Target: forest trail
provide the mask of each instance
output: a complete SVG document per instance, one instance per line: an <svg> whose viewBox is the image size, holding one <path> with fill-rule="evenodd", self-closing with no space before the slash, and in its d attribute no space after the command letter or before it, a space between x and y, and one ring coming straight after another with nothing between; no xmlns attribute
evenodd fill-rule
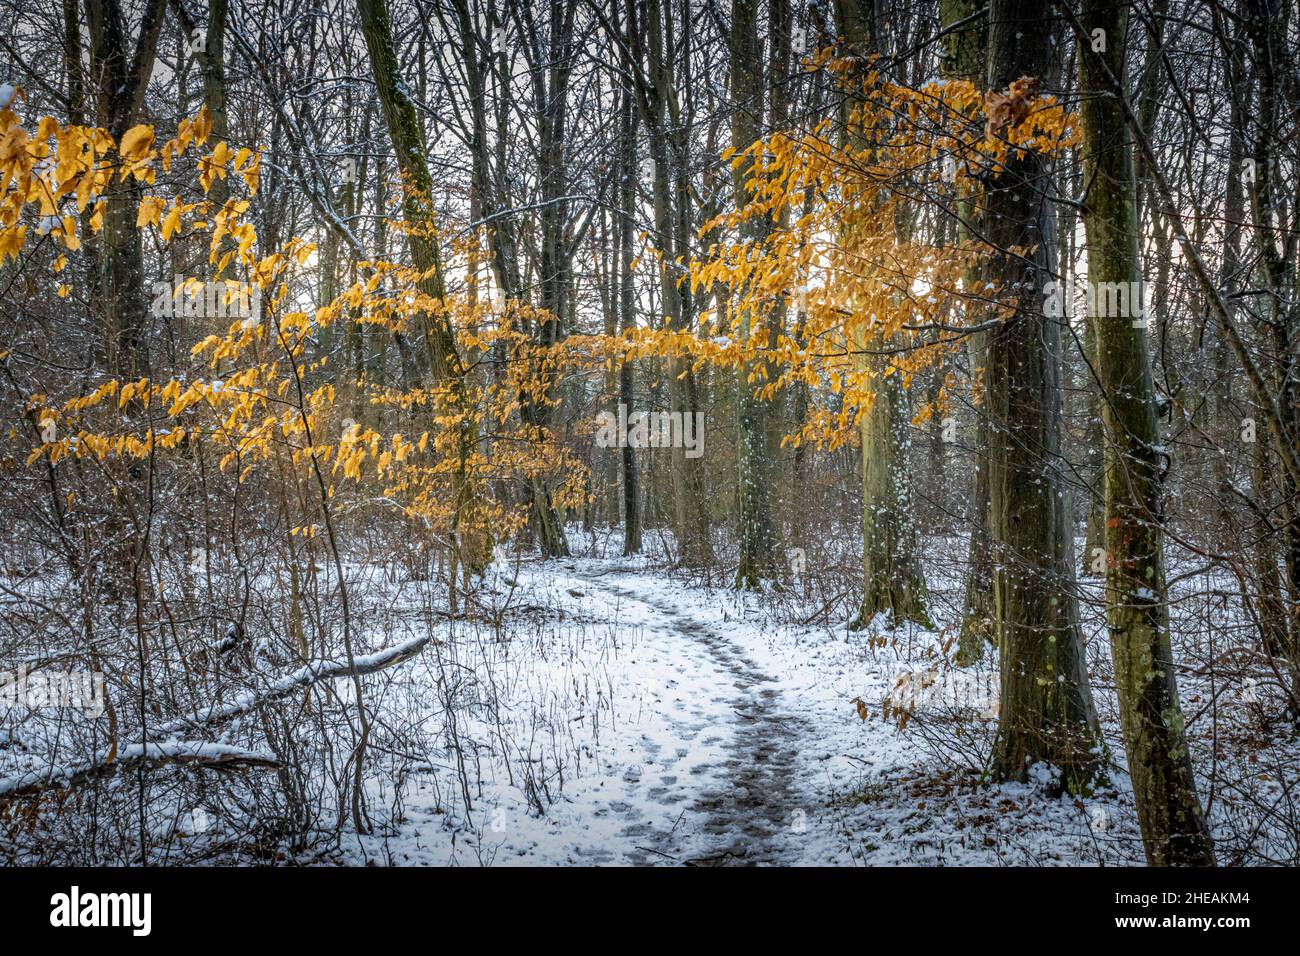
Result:
<svg viewBox="0 0 1300 956"><path fill-rule="evenodd" d="M651 786L642 798L660 804L675 821L668 829L638 819L622 830L632 847L627 856L637 864L730 865L772 865L791 862L791 847L783 837L801 832L810 805L801 793L797 759L799 742L814 739L796 701L789 700L777 678L765 672L744 649L718 629L662 601L648 599L632 589L633 577L589 567L575 575L591 588L593 599L607 599L615 618L634 608L658 623L659 634L679 643L683 660L705 662L716 674L710 681L681 681L675 701L663 701L668 732L677 738L669 756L661 758L658 751L668 749L646 738L646 757L661 764L657 786ZM685 788L673 788L683 777L676 765L694 749L702 734L705 745L724 742L721 761L691 766L684 775ZM632 788L644 786L642 780L625 780Z"/></svg>
<svg viewBox="0 0 1300 956"><path fill-rule="evenodd" d="M1141 842L1118 793L1101 793L1085 801L1067 800L1033 783L969 787L922 745L925 739L882 716L881 703L941 636L919 629L883 646L838 625L793 626L751 596L723 587L699 587L633 560L578 557L499 568L484 590L518 609L502 642L491 632L461 634L454 662L479 680L465 692L493 689L501 696L459 727L460 740L471 756L472 820L456 797L463 791L446 753L438 751L402 792L399 830L364 842L365 857L394 865L625 865L680 866L853 865L1034 865L1105 861L1125 865L1141 860ZM424 721L439 673L425 657L406 670L412 719ZM967 725L975 747L987 743L993 729L973 716ZM1095 818L1107 821L1104 841L1090 827Z"/></svg>

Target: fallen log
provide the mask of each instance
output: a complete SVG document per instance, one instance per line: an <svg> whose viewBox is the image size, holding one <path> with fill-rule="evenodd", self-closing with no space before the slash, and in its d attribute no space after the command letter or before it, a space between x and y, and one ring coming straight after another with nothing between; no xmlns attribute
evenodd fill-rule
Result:
<svg viewBox="0 0 1300 956"><path fill-rule="evenodd" d="M59 767L47 767L0 779L0 804L56 787L71 788L133 766L153 767L168 764L179 764L218 769L241 767L275 768L281 764L275 757L227 745L192 740L132 744L116 752L106 749L87 762ZM173 720L150 729L153 736L169 737L215 726L321 681L374 673L415 657L432 640L432 635L409 640L372 654L355 657L353 662L317 661L304 666L259 691L249 692L226 704L210 708L192 717Z"/></svg>
<svg viewBox="0 0 1300 956"><path fill-rule="evenodd" d="M274 682L267 688L246 693L226 704L212 707L191 717L172 720L155 728L155 732L161 735L171 735L188 732L198 728L214 726L287 696L303 688L324 680L370 674L414 658L433 639L430 635L413 639L372 654L354 657L355 667L345 662L327 661L313 662Z"/></svg>
<svg viewBox="0 0 1300 956"><path fill-rule="evenodd" d="M281 765L275 757L233 746L199 741L171 741L135 743L115 752L111 749L101 751L91 760L81 763L43 768L0 779L0 802L7 802L58 787L70 788L135 767L151 768L170 764L215 769L232 769L240 767L275 768Z"/></svg>

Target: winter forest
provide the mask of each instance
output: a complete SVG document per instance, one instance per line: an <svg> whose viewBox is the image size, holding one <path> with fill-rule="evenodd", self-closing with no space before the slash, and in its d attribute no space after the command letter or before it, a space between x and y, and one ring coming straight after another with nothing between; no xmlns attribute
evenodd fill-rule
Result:
<svg viewBox="0 0 1300 956"><path fill-rule="evenodd" d="M0 0L0 866L1300 866L1300 8L1289 0Z"/></svg>

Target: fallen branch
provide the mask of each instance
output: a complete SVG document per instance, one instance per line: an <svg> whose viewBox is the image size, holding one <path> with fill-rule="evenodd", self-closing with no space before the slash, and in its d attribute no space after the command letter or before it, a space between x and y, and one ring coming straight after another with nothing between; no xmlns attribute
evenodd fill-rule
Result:
<svg viewBox="0 0 1300 956"><path fill-rule="evenodd" d="M222 769L241 767L276 768L281 764L272 756L232 746L198 741L172 741L157 743L133 744L116 752L109 750L100 751L93 760L83 763L34 770L0 780L0 802L29 796L56 787L69 788L134 767L150 768L170 764Z"/></svg>
<svg viewBox="0 0 1300 956"><path fill-rule="evenodd" d="M415 657L433 639L431 635L412 639L373 654L355 657L353 667L344 662L319 661L308 664L275 682L264 690L249 692L224 705L215 706L192 717L174 720L156 727L154 732L163 735L176 734L196 728L218 724L283 698L303 688L324 680L365 675L382 670Z"/></svg>
<svg viewBox="0 0 1300 956"><path fill-rule="evenodd" d="M829 610L833 604L837 602L847 595L847 590L836 595L826 602L821 608L810 615L801 622L801 626L806 626L812 622L815 618L822 617L829 622Z"/></svg>
<svg viewBox="0 0 1300 956"><path fill-rule="evenodd" d="M206 768L225 769L240 767L276 768L280 765L275 757L227 745L189 740L181 741L172 740L160 743L133 744L115 753L110 750L102 751L86 763L39 769L0 780L0 802L31 795L56 786L68 788L116 773L120 769L135 766L153 767L168 764L182 764ZM410 659L417 655L431 639L430 635L413 639L369 655L356 657L351 667L345 662L317 661L298 669L260 692L250 692L227 704L211 708L191 718L175 720L153 728L151 733L164 737L215 725L258 708L320 681L373 673Z"/></svg>

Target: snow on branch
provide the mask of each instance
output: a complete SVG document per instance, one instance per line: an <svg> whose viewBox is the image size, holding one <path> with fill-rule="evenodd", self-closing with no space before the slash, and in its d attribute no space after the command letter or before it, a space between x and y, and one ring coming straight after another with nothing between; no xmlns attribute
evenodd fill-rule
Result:
<svg viewBox="0 0 1300 956"><path fill-rule="evenodd" d="M245 693L229 703L207 709L192 717L175 720L157 727L156 732L162 734L176 734L192 728L220 723L282 698L298 690L324 680L370 674L408 660L416 656L431 639L431 635L409 640L369 655L354 657L354 667L345 662L327 661L315 661L304 666L259 691Z"/></svg>
<svg viewBox="0 0 1300 956"><path fill-rule="evenodd" d="M277 768L280 762L273 756L228 745L201 741L172 739L161 743L133 744L115 753L109 750L101 751L89 762L39 769L0 779L0 802L23 797L55 787L73 787L136 765L151 767L167 764L181 764L209 768L227 769L241 767ZM352 666L345 662L315 661L278 680L262 691L248 693L227 704L211 708L193 717L169 722L153 729L154 734L166 736L217 724L260 707L320 681L373 673L410 659L417 655L431 639L430 635L412 639L369 655L355 657Z"/></svg>
<svg viewBox="0 0 1300 956"><path fill-rule="evenodd" d="M0 779L0 800L6 801L27 796L56 787L73 787L101 777L111 776L120 770L138 766L153 767L169 764L179 764L208 768L231 769L237 767L276 768L280 762L272 756L228 745L197 741L171 741L132 744L115 753L111 750L99 751L93 760L83 763L43 768Z"/></svg>

